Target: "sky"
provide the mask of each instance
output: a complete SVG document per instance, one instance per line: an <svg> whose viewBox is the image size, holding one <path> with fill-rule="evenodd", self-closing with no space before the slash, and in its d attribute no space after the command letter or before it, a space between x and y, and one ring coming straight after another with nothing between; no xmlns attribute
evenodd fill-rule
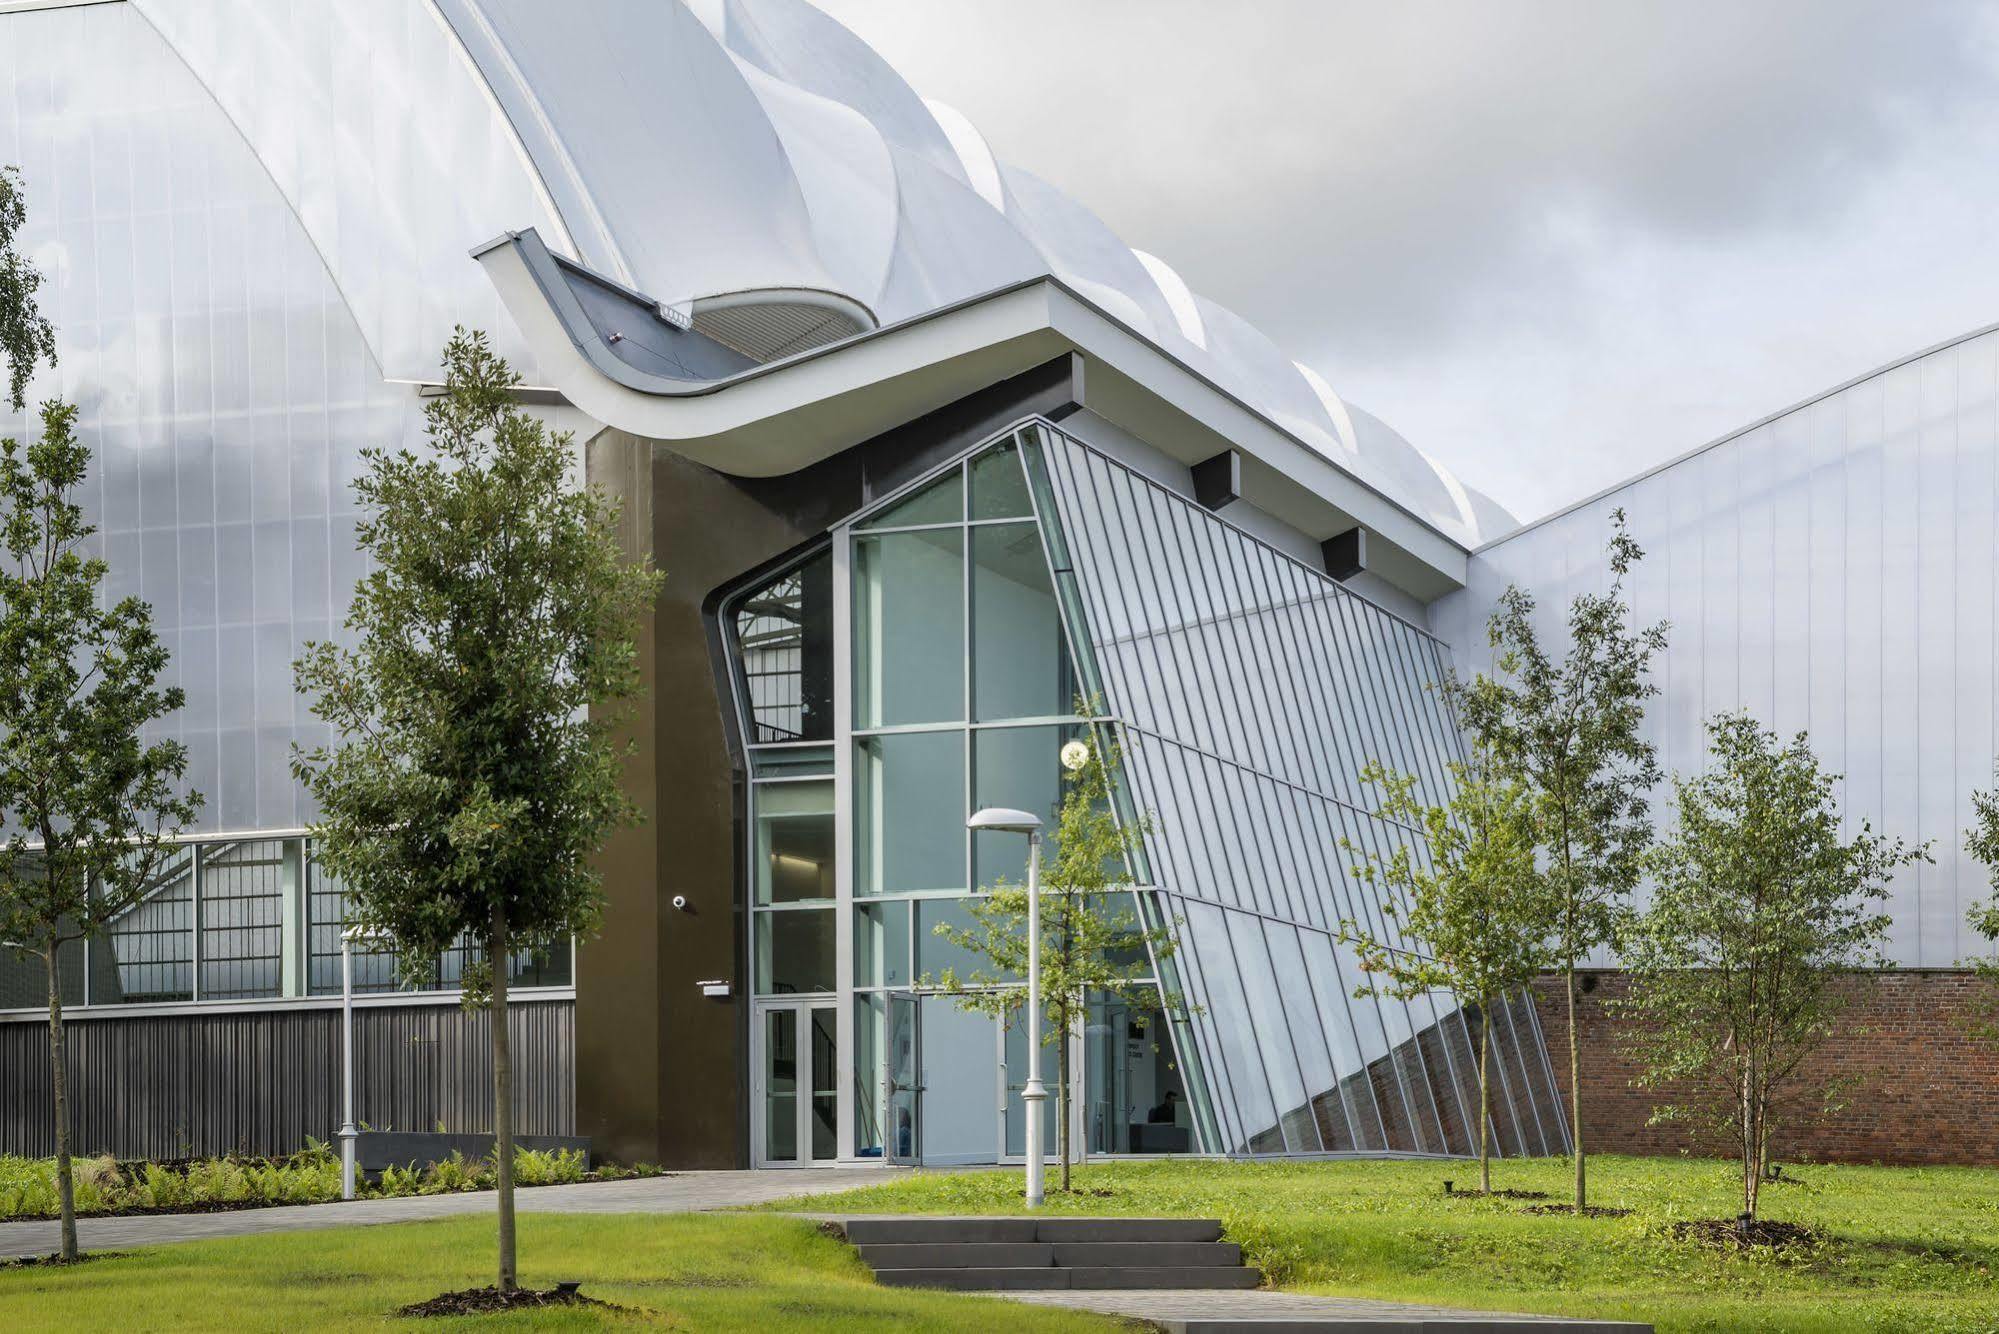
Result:
<svg viewBox="0 0 1999 1334"><path fill-rule="evenodd" d="M1964 0L1516 1L1179 0L815 0L877 49L922 95L951 104L978 125L999 157L1051 181L1097 213L1130 245L1166 258L1195 290L1244 316L1335 386L1525 520L1537 517L1894 359L1999 320L1999 11Z"/></svg>

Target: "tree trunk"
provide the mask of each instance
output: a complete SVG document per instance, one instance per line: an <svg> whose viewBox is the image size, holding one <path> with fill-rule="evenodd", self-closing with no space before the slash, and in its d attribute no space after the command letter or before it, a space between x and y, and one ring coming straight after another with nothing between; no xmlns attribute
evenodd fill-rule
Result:
<svg viewBox="0 0 1999 1334"><path fill-rule="evenodd" d="M1489 1111L1489 1053L1490 1019L1489 1002L1481 1005L1481 1021L1478 1076L1479 1092L1479 1115L1478 1138L1481 1193L1489 1195L1491 1191L1488 1129Z"/></svg>
<svg viewBox="0 0 1999 1334"><path fill-rule="evenodd" d="M79 1255L76 1224L65 1052L66 1044L57 967L57 945L52 939L44 956L48 990L49 1038L56 1149L56 1171L60 1218L60 1256L66 1262L75 1261Z"/></svg>
<svg viewBox="0 0 1999 1334"><path fill-rule="evenodd" d="M1070 1120L1070 1071L1069 1026L1065 1023L1058 1039L1058 1140L1061 1164L1061 1190L1067 1194L1071 1189Z"/></svg>
<svg viewBox="0 0 1999 1334"><path fill-rule="evenodd" d="M1565 969L1568 1025L1571 1091L1571 1128L1574 1171L1573 1207L1579 1214L1586 1206L1586 1167L1580 1099L1580 1037L1577 1025L1576 980L1574 961L1570 958Z"/></svg>
<svg viewBox="0 0 1999 1334"><path fill-rule="evenodd" d="M494 906L487 955L491 971L491 1020L493 1048L495 1161L497 1196L498 1266L497 1285L501 1291L513 1291L517 1286L514 1178L513 1082L507 1002L509 953L508 929L503 906Z"/></svg>
<svg viewBox="0 0 1999 1334"><path fill-rule="evenodd" d="M1761 1180L1763 1172L1762 1135L1756 1093L1757 1082L1754 1059L1744 1062L1741 1089L1741 1137L1743 1149L1743 1213L1746 1221L1753 1221L1756 1215Z"/></svg>

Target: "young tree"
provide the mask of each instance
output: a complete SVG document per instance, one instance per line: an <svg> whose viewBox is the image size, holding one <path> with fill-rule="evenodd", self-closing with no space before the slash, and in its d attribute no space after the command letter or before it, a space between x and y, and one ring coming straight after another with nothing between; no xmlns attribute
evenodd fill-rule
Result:
<svg viewBox="0 0 1999 1334"><path fill-rule="evenodd" d="M1970 1021L1973 1032L1986 1041L1999 1042L1999 893L1990 899L1974 905L1968 914L1968 924L1986 943L1985 952L1965 962L1986 984L1984 994L1974 997ZM1999 788L1971 793L1975 823L1965 831L1965 849L1988 868L1995 889L1999 889Z"/></svg>
<svg viewBox="0 0 1999 1334"><path fill-rule="evenodd" d="M294 755L294 771L319 803L315 856L346 885L348 922L390 937L401 957L423 967L462 934L483 945L485 964L466 984L470 1001L491 1003L500 1290L516 1286L513 1195L513 1080L507 1016L507 961L516 951L547 948L596 928L603 894L590 858L610 830L639 814L621 789L614 726L637 683L636 626L658 583L650 567L624 561L613 530L614 510L596 491L571 485L572 443L515 405L513 372L479 334L459 330L445 348L446 388L426 409L429 452L365 450L366 473L354 484L363 513L356 537L374 565L358 585L345 624L354 646L312 643L296 666L297 685L338 738L334 745Z"/></svg>
<svg viewBox="0 0 1999 1334"><path fill-rule="evenodd" d="M20 188L18 169L0 166L0 351L6 357L8 401L15 412L24 409L27 386L37 360L55 364L56 350L51 322L39 314L35 297L43 276L17 249L17 237L26 220L25 197Z"/></svg>
<svg viewBox="0 0 1999 1334"><path fill-rule="evenodd" d="M149 606L132 596L106 608L101 595L108 565L85 550L93 531L74 498L85 478L91 454L74 434L75 407L52 401L41 409L41 438L23 449L12 439L0 441L0 724L0 827L9 831L0 847L0 940L42 960L46 978L62 1258L77 1258L62 996L57 962L63 945L97 934L152 892L165 845L198 810L200 795L176 791L186 766L185 748L176 740L146 741L142 730L182 707L182 690L158 683L169 657L152 628Z"/></svg>
<svg viewBox="0 0 1999 1334"><path fill-rule="evenodd" d="M1591 950L1614 941L1652 836L1647 795L1661 778L1653 746L1641 736L1646 700L1657 691L1647 678L1651 656L1666 647L1666 625L1634 629L1623 592L1624 579L1643 553L1628 533L1623 510L1614 511L1607 592L1575 596L1568 615L1569 648L1565 657L1555 659L1541 646L1534 623L1535 601L1516 585L1505 590L1487 628L1498 674L1486 688L1456 696L1465 730L1502 766L1526 782L1536 798L1541 878L1554 912L1553 962L1562 970L1567 1006L1575 1210L1587 1206L1585 1134L1581 1111L1580 1046L1576 1018L1576 971Z"/></svg>
<svg viewBox="0 0 1999 1334"><path fill-rule="evenodd" d="M1881 952L1890 918L1880 910L1890 876L1901 866L1928 859L1927 850L1877 836L1864 821L1852 838L1843 838L1834 777L1822 771L1802 732L1786 744L1742 712L1716 716L1708 725L1710 767L1697 778L1673 780L1677 825L1649 858L1654 884L1652 902L1623 941L1622 958L1632 977L1632 991L1618 1009L1638 1020L1631 1042L1648 1067L1641 1083L1673 1086L1676 1096L1659 1118L1692 1117L1728 1135L1740 1150L1744 1215L1754 1218L1773 1131L1810 1099L1828 1105L1833 1083L1807 1075L1803 1064L1831 1033L1848 996L1837 984L1841 972L1888 965Z"/></svg>
<svg viewBox="0 0 1999 1334"><path fill-rule="evenodd" d="M1044 1028L1041 1040L1056 1049L1061 1190L1071 1189L1070 1111L1073 1079L1068 1038L1084 1024L1091 995L1110 995L1147 1014L1179 1001L1178 996L1162 998L1156 985L1133 980L1133 967L1149 947L1157 959L1169 958L1175 948L1167 928L1142 926L1133 910L1132 871L1142 830L1120 822L1113 808L1118 748L1099 739L1064 746L1063 799L1040 879L1041 975ZM985 895L971 900L969 926L939 923L935 933L982 961L965 977L950 969L923 981L954 995L960 1008L1011 1019L1024 1009L1028 948L1026 887L1002 879Z"/></svg>
<svg viewBox="0 0 1999 1334"><path fill-rule="evenodd" d="M1364 857L1355 873L1378 893L1385 930L1351 918L1341 921L1341 938L1356 948L1368 982L1355 993L1408 999L1442 987L1478 1007L1478 1149L1481 1192L1491 1193L1489 1053L1492 1008L1529 987L1545 966L1552 924L1535 866L1535 822L1532 796L1524 783L1491 764L1489 756L1474 748L1467 760L1451 762L1452 790L1446 805L1431 804L1418 792L1416 779L1371 763L1361 777L1383 791L1377 818L1422 831L1426 848L1420 852L1405 842L1386 857L1341 841L1348 852Z"/></svg>

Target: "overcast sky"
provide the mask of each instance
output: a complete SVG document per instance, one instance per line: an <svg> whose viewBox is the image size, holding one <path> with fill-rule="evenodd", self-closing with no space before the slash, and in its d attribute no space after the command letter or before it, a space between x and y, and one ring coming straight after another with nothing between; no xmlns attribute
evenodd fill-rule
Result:
<svg viewBox="0 0 1999 1334"><path fill-rule="evenodd" d="M1096 211L1130 244L1168 259L1196 291L1244 315L1335 386L1524 518L1534 517L1896 357L1999 319L1999 17L1974 3L1868 0L1370 3L1303 0L816 0L878 49L924 95L953 104L978 124L999 156L1048 179Z"/></svg>

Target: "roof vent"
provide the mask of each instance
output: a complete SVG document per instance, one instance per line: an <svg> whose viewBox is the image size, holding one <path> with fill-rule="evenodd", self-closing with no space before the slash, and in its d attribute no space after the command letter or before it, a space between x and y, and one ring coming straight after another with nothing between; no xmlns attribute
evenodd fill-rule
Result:
<svg viewBox="0 0 1999 1334"><path fill-rule="evenodd" d="M815 349L875 329L877 321L864 306L838 294L810 289L758 289L695 299L691 304L692 329L759 363L767 363Z"/></svg>

